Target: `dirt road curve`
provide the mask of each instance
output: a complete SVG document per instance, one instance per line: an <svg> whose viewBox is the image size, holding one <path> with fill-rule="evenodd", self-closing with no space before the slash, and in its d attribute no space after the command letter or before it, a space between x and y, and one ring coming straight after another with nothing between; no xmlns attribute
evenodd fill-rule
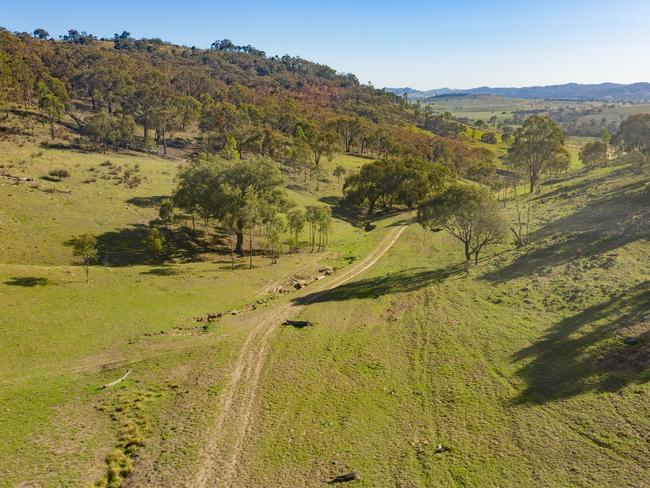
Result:
<svg viewBox="0 0 650 488"><path fill-rule="evenodd" d="M292 302L270 309L255 317L257 324L245 340L228 384L219 401L216 419L203 452L200 465L193 480L189 481L187 486L204 488L213 486L226 487L233 486L238 463L249 428L261 373L269 349L269 339L276 326L288 319L295 316L321 293L331 290L354 278L376 264L395 243L407 226L398 226L387 235L367 257L346 269L340 274L314 287L309 288L311 299L304 300L300 305Z"/></svg>

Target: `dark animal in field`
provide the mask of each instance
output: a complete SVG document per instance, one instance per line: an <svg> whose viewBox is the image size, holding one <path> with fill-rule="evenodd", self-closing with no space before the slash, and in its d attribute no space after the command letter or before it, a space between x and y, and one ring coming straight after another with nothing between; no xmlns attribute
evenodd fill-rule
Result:
<svg viewBox="0 0 650 488"><path fill-rule="evenodd" d="M296 328L302 328L310 326L314 325L313 324L312 322L303 320L287 320L282 324L292 326Z"/></svg>
<svg viewBox="0 0 650 488"><path fill-rule="evenodd" d="M341 475L338 476L329 481L329 484L343 483L353 481L361 479L359 475L356 471L352 471L352 472Z"/></svg>

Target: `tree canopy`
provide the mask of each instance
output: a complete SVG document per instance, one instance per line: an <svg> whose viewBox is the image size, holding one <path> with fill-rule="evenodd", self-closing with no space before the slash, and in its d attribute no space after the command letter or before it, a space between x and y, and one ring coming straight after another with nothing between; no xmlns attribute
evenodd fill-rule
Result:
<svg viewBox="0 0 650 488"><path fill-rule="evenodd" d="M479 186L459 183L454 183L440 193L422 203L418 209L417 221L425 228L434 230L442 228L454 237L462 242L464 246L464 254L468 270L470 260L473 255L475 264L478 264L479 254L484 247L501 239L507 231L507 223L499 208L498 204L489 191Z"/></svg>
<svg viewBox="0 0 650 488"><path fill-rule="evenodd" d="M278 166L270 158L259 157L229 161L219 157L206 154L202 154L179 172L177 186L173 197L174 205L191 213L197 213L205 219L217 219L236 235L235 253L243 254L244 231L260 223L269 222L278 211L287 209L290 205L281 186L282 180Z"/></svg>
<svg viewBox="0 0 650 488"><path fill-rule="evenodd" d="M514 142L508 151L508 164L514 169L525 173L529 179L531 193L534 189L535 185L539 184L541 175L564 149L565 136L561 129L547 116L534 115L528 118L520 129L516 129Z"/></svg>
<svg viewBox="0 0 650 488"><path fill-rule="evenodd" d="M637 114L629 117L622 122L616 134L615 142L625 151L639 151L650 155L650 114Z"/></svg>
<svg viewBox="0 0 650 488"><path fill-rule="evenodd" d="M413 209L428 195L441 189L448 176L448 170L440 164L414 157L382 159L363 165L360 171L347 177L344 184L344 203L367 206L369 215L373 214L378 203L387 209L399 204Z"/></svg>

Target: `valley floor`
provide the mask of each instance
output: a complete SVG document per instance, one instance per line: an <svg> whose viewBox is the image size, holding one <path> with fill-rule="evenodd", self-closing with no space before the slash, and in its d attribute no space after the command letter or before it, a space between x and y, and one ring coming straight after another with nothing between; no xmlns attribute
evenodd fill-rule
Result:
<svg viewBox="0 0 650 488"><path fill-rule="evenodd" d="M516 250L505 244L487 252L479 265L466 277L458 244L444 233L425 232L405 214L386 218L369 234L339 225L339 241L331 254L284 256L283 266L231 271L220 260L163 267L140 264L116 268L93 267L90 287L81 282L81 269L57 263L0 265L0 303L6 312L0 320L3 353L0 392L2 408L0 482L10 486L80 486L105 477L107 454L127 443L138 451L126 486L316 486L354 469L361 476L354 486L509 486L649 486L650 459L650 189L635 167L622 165L545 184L542 193L530 196L534 219L530 245ZM296 292L260 301L268 287L301 268L313 272L327 262L340 266L335 273ZM192 316L234 310L213 323L195 323ZM307 328L281 324L288 318L312 321ZM97 389L129 371L131 375L116 387ZM625 338L638 338L638 344L625 344Z"/></svg>
<svg viewBox="0 0 650 488"><path fill-rule="evenodd" d="M293 299L303 306L294 316L316 324L305 328L282 326L269 333L268 360L261 372L242 436L230 436L227 423L218 443L226 450L236 444L238 463L216 473L215 486L316 486L354 469L361 476L357 486L649 486L650 455L650 346L650 254L648 246L648 189L630 167L618 167L548 185L542 194L533 197L537 222L532 244L521 250L502 249L487 257L467 278L458 262L458 245L445 233L431 234L412 224L383 258L362 275L335 288ZM641 345L625 345L624 337L642 337Z"/></svg>

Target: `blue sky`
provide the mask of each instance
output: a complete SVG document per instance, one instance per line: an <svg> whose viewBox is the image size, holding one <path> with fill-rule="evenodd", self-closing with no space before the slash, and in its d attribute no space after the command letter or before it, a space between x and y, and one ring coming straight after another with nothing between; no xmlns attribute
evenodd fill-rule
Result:
<svg viewBox="0 0 650 488"><path fill-rule="evenodd" d="M175 43L208 47L214 39L228 38L239 44L250 44L271 54L291 54L327 64L341 71L355 73L362 82L371 82L376 86L410 86L421 89L446 87L463 88L485 85L496 86L519 86L576 82L585 83L650 81L650 1L642 0L481 0L388 2L383 0L300 2L289 0L269 2L258 1L236 2L176 0L88 2L62 0L44 1L0 0L0 25L12 30L30 31L41 26L56 37L71 28L85 30L101 37L126 30L138 37L159 37Z"/></svg>

